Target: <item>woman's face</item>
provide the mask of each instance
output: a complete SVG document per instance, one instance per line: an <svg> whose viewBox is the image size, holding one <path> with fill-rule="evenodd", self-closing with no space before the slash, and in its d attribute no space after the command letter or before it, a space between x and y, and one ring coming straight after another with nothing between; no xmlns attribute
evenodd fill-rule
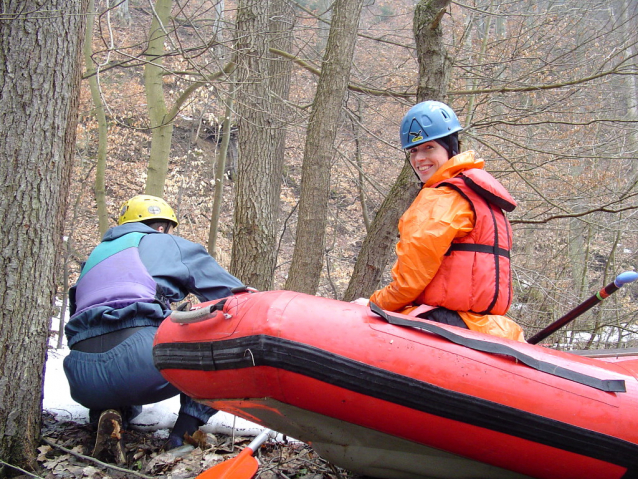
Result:
<svg viewBox="0 0 638 479"><path fill-rule="evenodd" d="M409 149L411 165L417 174L422 183L426 183L442 165L448 161L448 151L436 141L428 141Z"/></svg>

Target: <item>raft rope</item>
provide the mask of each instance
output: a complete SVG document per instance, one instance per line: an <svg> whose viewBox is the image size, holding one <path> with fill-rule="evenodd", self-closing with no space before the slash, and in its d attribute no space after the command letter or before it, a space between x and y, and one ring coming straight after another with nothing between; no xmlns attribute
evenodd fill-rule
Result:
<svg viewBox="0 0 638 479"><path fill-rule="evenodd" d="M505 344L486 341L462 336L451 331L434 324L397 317L389 314L371 301L369 305L371 311L386 320L389 324L419 329L442 337L456 344L478 351L509 356L536 370L572 381L607 392L626 392L625 381L620 379L600 379L547 362L535 358Z"/></svg>

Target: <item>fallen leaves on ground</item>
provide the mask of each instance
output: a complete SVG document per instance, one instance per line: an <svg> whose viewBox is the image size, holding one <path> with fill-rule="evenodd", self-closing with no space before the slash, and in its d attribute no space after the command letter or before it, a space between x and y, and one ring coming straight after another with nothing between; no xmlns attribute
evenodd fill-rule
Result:
<svg viewBox="0 0 638 479"><path fill-rule="evenodd" d="M149 432L127 430L123 433L128 464L121 467L115 465L114 458L106 452L99 461L89 456L96 438L92 426L68 421L59 422L51 415L45 412L43 416L42 443L38 450L37 462L42 466L39 476L45 479L65 478L74 479L112 479L160 477L167 479L192 479L205 470L236 456L253 438L209 434L199 431L187 439L184 446L170 451L161 450L165 440ZM260 465L256 478L265 479L347 479L352 477L349 473L322 460L308 445L294 441L277 442L269 441L255 453Z"/></svg>

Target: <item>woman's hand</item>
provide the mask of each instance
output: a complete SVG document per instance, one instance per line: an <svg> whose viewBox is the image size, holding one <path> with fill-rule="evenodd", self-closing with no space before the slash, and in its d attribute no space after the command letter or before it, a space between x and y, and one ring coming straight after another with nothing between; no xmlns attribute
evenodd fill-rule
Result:
<svg viewBox="0 0 638 479"><path fill-rule="evenodd" d="M368 306L369 300L368 298L358 298L354 300L351 302L359 305Z"/></svg>

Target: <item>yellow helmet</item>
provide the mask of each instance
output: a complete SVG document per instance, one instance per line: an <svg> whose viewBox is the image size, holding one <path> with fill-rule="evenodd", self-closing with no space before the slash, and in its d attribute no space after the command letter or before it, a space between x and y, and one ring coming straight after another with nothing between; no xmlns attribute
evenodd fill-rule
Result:
<svg viewBox="0 0 638 479"><path fill-rule="evenodd" d="M118 225L134 222L138 222L153 219L163 219L173 221L177 227L178 222L173 209L162 199L158 197L147 195L138 195L123 203L118 220Z"/></svg>

